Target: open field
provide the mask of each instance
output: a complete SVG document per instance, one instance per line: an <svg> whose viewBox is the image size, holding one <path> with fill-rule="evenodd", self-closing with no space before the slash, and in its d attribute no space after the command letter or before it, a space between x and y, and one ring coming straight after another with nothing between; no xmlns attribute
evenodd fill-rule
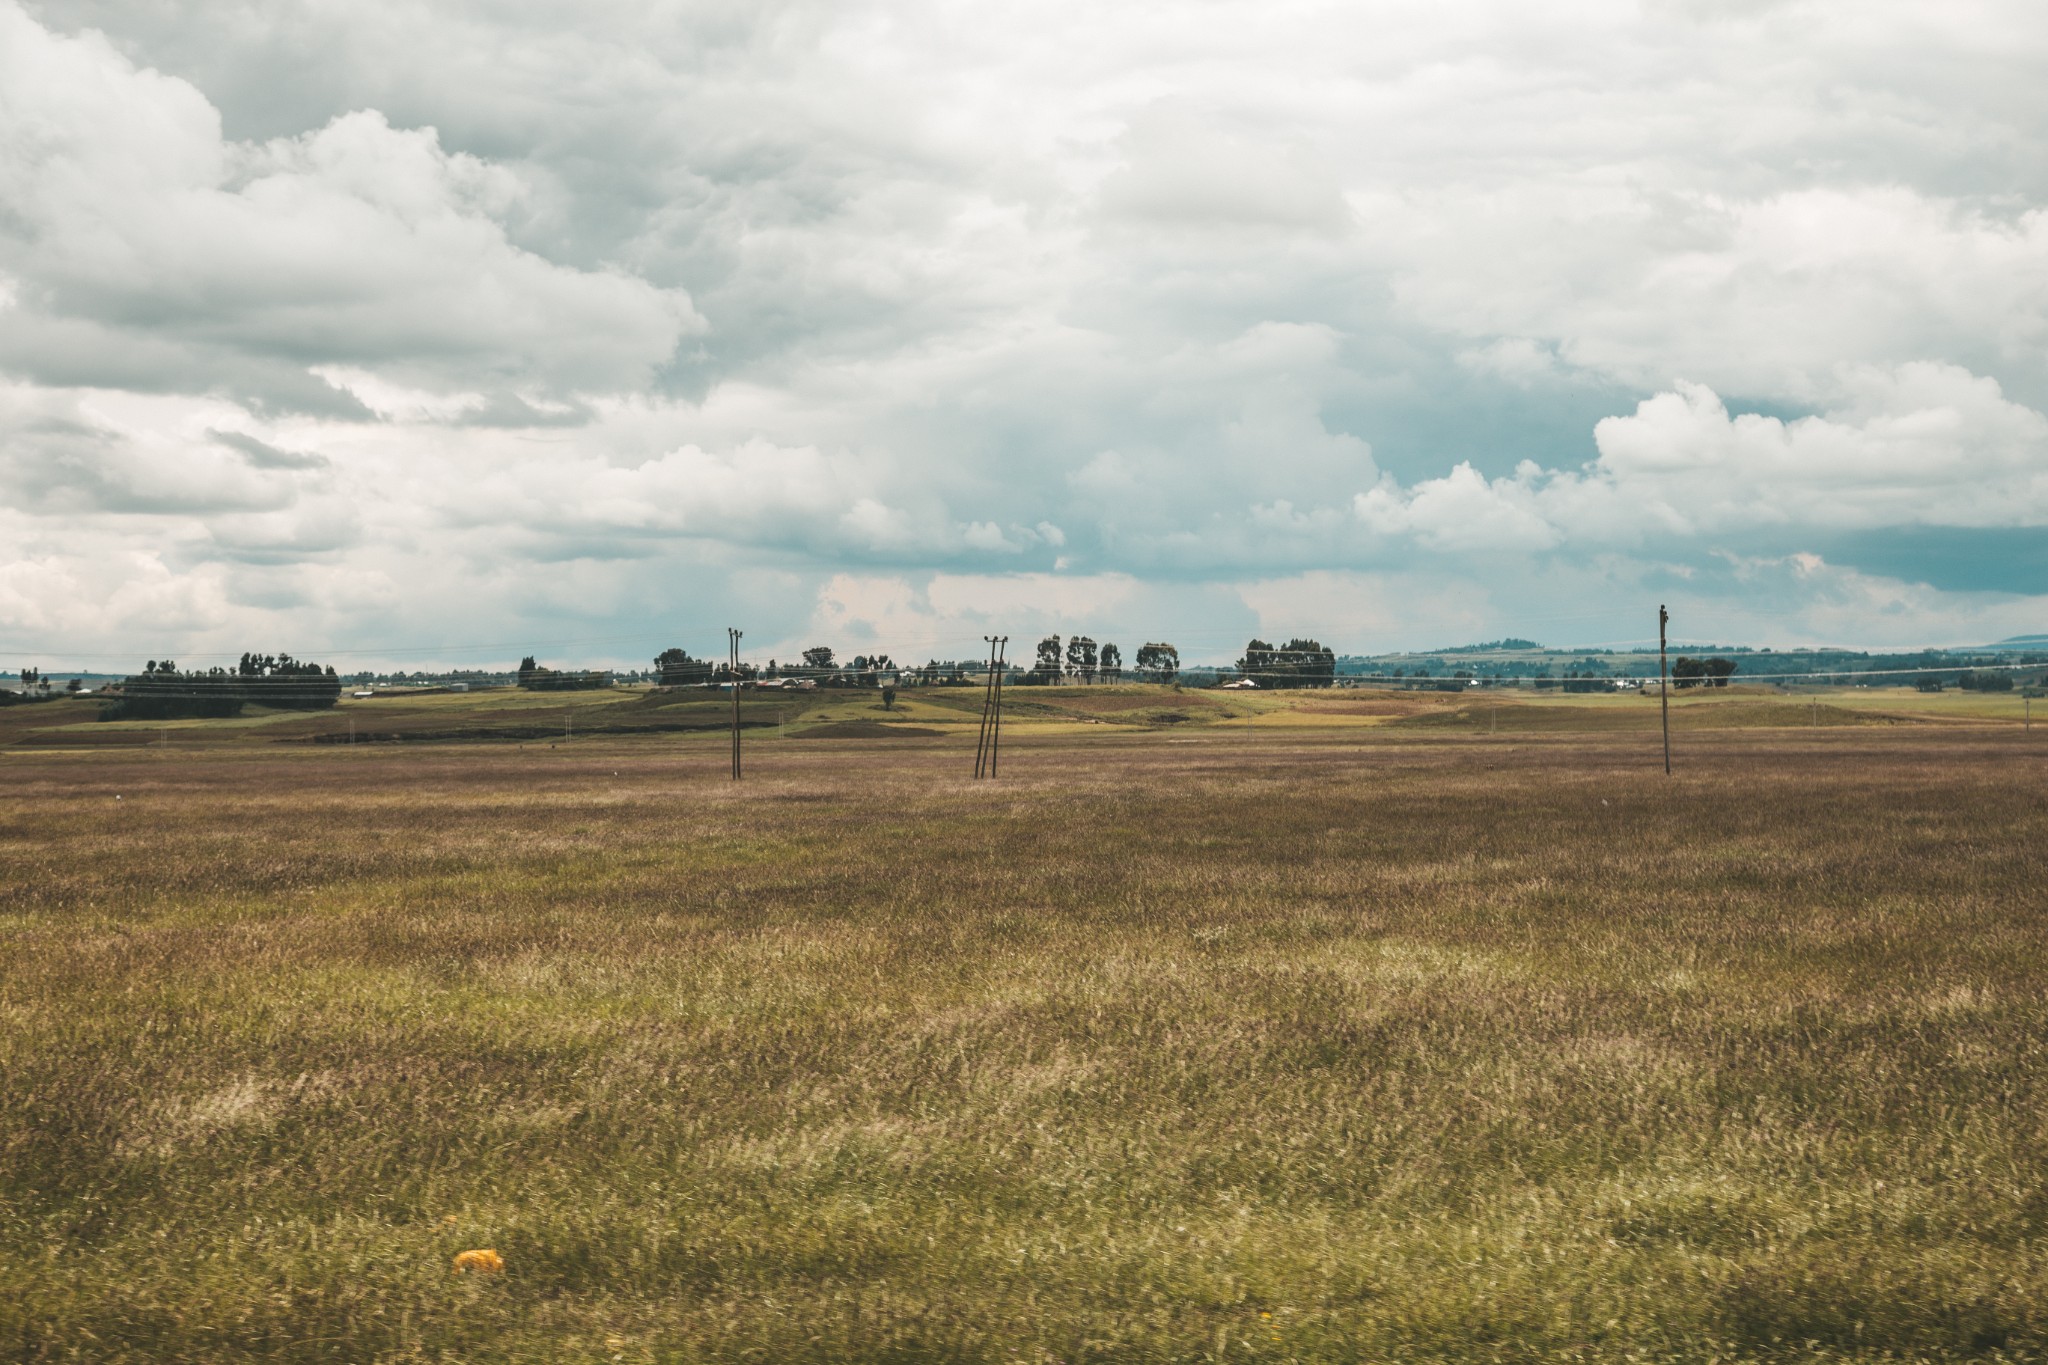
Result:
<svg viewBox="0 0 2048 1365"><path fill-rule="evenodd" d="M543 694L506 687L417 695L397 691L315 712L250 709L234 720L98 721L99 703L90 697L0 708L0 749L140 749L348 743L547 743L612 736L687 736L725 729L730 722L730 696L709 689L628 688ZM1005 730L1043 735L1086 734L1094 726L1157 730L1236 724L1287 730L1391 725L1509 733L1645 731L1659 725L1655 695L1571 694L1555 691L1473 689L1454 692L1342 689L1296 692L1197 690L1123 684L1086 687L1012 687L1006 691ZM1740 685L1725 689L1673 692L1672 709L1675 729L1777 728L1931 722L2026 726L2033 706L2021 694L1919 693L1909 687L1785 689ZM905 688L889 709L874 691L744 692L741 724L757 738L871 738L974 733L983 701L975 687Z"/></svg>
<svg viewBox="0 0 2048 1365"><path fill-rule="evenodd" d="M1052 690L1019 700L998 784L968 782L978 694L910 695L900 715L832 696L778 722L753 701L746 783L723 781L724 740L646 694L573 694L575 739L530 736L487 696L362 703L335 715L153 727L118 745L85 719L59 743L55 704L0 713L0 1359L31 1360L1859 1360L2048 1358L2048 742L2017 720L1820 698L1735 695L1676 703L1680 771L1661 773L1651 700L1412 693L1285 697ZM377 706L427 739L341 746L310 739ZM497 1249L504 1273L453 1275L453 1255Z"/></svg>

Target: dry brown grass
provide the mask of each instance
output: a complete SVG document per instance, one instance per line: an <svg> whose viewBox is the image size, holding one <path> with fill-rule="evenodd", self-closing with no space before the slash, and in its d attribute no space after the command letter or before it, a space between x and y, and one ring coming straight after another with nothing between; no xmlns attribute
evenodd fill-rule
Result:
<svg viewBox="0 0 2048 1365"><path fill-rule="evenodd" d="M1691 734L1668 780L1643 736L1474 738L1416 730L1019 737L996 785L964 781L972 746L950 738L753 746L744 785L722 782L718 743L658 736L562 746L8 755L0 848L0 1355L23 1360L1122 1360L2038 1358L2048 1344L2043 749L2015 733L1878 727ZM503 1254L504 1274L454 1277L450 1257L483 1246Z"/></svg>

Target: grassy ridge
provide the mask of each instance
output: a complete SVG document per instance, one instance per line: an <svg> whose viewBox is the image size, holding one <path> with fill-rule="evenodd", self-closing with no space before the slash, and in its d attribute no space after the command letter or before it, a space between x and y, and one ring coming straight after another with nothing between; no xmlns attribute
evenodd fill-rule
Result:
<svg viewBox="0 0 2048 1365"><path fill-rule="evenodd" d="M0 857L0 1354L13 1359L1039 1360L2039 1358L2048 1342L2042 750L2009 731L1887 727L1694 734L1669 781L1637 738L1476 740L1424 729L1113 732L1093 743L1022 729L997 787L964 782L954 740L755 747L747 784L718 782L719 742L669 736L562 747L9 756ZM449 1258L471 1246L501 1251L504 1275L453 1277Z"/></svg>
<svg viewBox="0 0 2048 1365"><path fill-rule="evenodd" d="M0 749L211 748L317 743L478 742L546 744L579 737L685 735L724 729L731 721L730 695L698 689L625 688L545 694L508 688L420 695L392 691L367 700L347 697L333 710L312 713L254 708L230 720L98 722L99 703L88 696L0 709ZM1005 729L1058 734L1089 726L1155 730L1247 723L1263 729L1323 729L1406 724L1495 733L1638 733L1659 726L1659 710L1654 696L1485 690L1445 692L1351 689L1287 692L1188 690L1127 683L1087 687L1013 687L1006 692ZM1850 724L1963 723L2022 726L2031 703L2016 694L1918 693L1909 688L1841 688L1792 693L1740 685L1731 689L1676 693L1671 710L1676 730L1816 727ZM875 691L744 692L741 724L762 739L836 725L846 737L874 737L876 724L971 732L978 726L983 696L978 688L905 688L889 708Z"/></svg>

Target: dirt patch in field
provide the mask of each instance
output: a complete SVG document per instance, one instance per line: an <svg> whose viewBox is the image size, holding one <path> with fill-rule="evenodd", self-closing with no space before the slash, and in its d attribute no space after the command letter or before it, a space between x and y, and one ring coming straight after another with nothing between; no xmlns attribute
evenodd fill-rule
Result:
<svg viewBox="0 0 2048 1365"><path fill-rule="evenodd" d="M1291 709L1313 714L1386 717L1401 717L1422 714L1467 703L1469 699L1461 694L1446 694L1434 695L1420 693L1406 696L1381 694L1354 698L1342 697L1319 697L1297 703Z"/></svg>
<svg viewBox="0 0 2048 1365"><path fill-rule="evenodd" d="M1042 714L1064 713L1089 716L1118 716L1164 709L1185 714L1220 710L1216 702L1197 693L1178 693L1149 689L1139 691L1068 689L1044 690L1018 688L1005 691L1005 707L1022 705Z"/></svg>
<svg viewBox="0 0 2048 1365"><path fill-rule="evenodd" d="M1620 733L1654 731L1663 723L1653 697L1641 705L1575 706L1517 702L1460 706L1410 716L1394 723L1403 727L1454 729L1462 728L1503 733L1544 732ZM1824 704L1816 707L1807 704L1739 699L1673 705L1670 722L1674 731L1765 728L1771 729L1857 727L1895 723L1888 718Z"/></svg>
<svg viewBox="0 0 2048 1365"><path fill-rule="evenodd" d="M903 738L940 736L947 732L938 729L865 720L851 720L825 723L802 731L791 737L801 739Z"/></svg>

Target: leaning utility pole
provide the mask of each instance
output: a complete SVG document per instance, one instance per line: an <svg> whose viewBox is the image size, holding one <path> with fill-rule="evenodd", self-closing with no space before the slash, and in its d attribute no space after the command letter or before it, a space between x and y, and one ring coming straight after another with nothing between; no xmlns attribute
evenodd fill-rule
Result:
<svg viewBox="0 0 2048 1365"><path fill-rule="evenodd" d="M996 775L999 754L1004 682L1007 669L1006 656L1007 637L998 637L996 641L996 665L994 695L994 722L992 731L989 758L989 776L993 779Z"/></svg>
<svg viewBox="0 0 2048 1365"><path fill-rule="evenodd" d="M984 704L978 737L974 776L977 781L986 775L988 747L993 718L993 693L995 678L995 636L983 637L990 646L984 679Z"/></svg>
<svg viewBox="0 0 2048 1365"><path fill-rule="evenodd" d="M1008 637L987 636L983 638L991 645L985 684L984 705L975 772L976 779L996 776L1000 732L1002 680L1005 669L1004 652Z"/></svg>
<svg viewBox="0 0 2048 1365"><path fill-rule="evenodd" d="M729 680L732 691L731 748L731 778L738 781L741 777L740 703L739 652L739 642L743 633L739 629L729 627Z"/></svg>
<svg viewBox="0 0 2048 1365"><path fill-rule="evenodd" d="M1671 773L1668 696L1669 688L1669 676L1666 661L1666 626L1668 622L1668 612L1663 604L1659 606L1660 702L1662 718L1664 765L1667 776Z"/></svg>

